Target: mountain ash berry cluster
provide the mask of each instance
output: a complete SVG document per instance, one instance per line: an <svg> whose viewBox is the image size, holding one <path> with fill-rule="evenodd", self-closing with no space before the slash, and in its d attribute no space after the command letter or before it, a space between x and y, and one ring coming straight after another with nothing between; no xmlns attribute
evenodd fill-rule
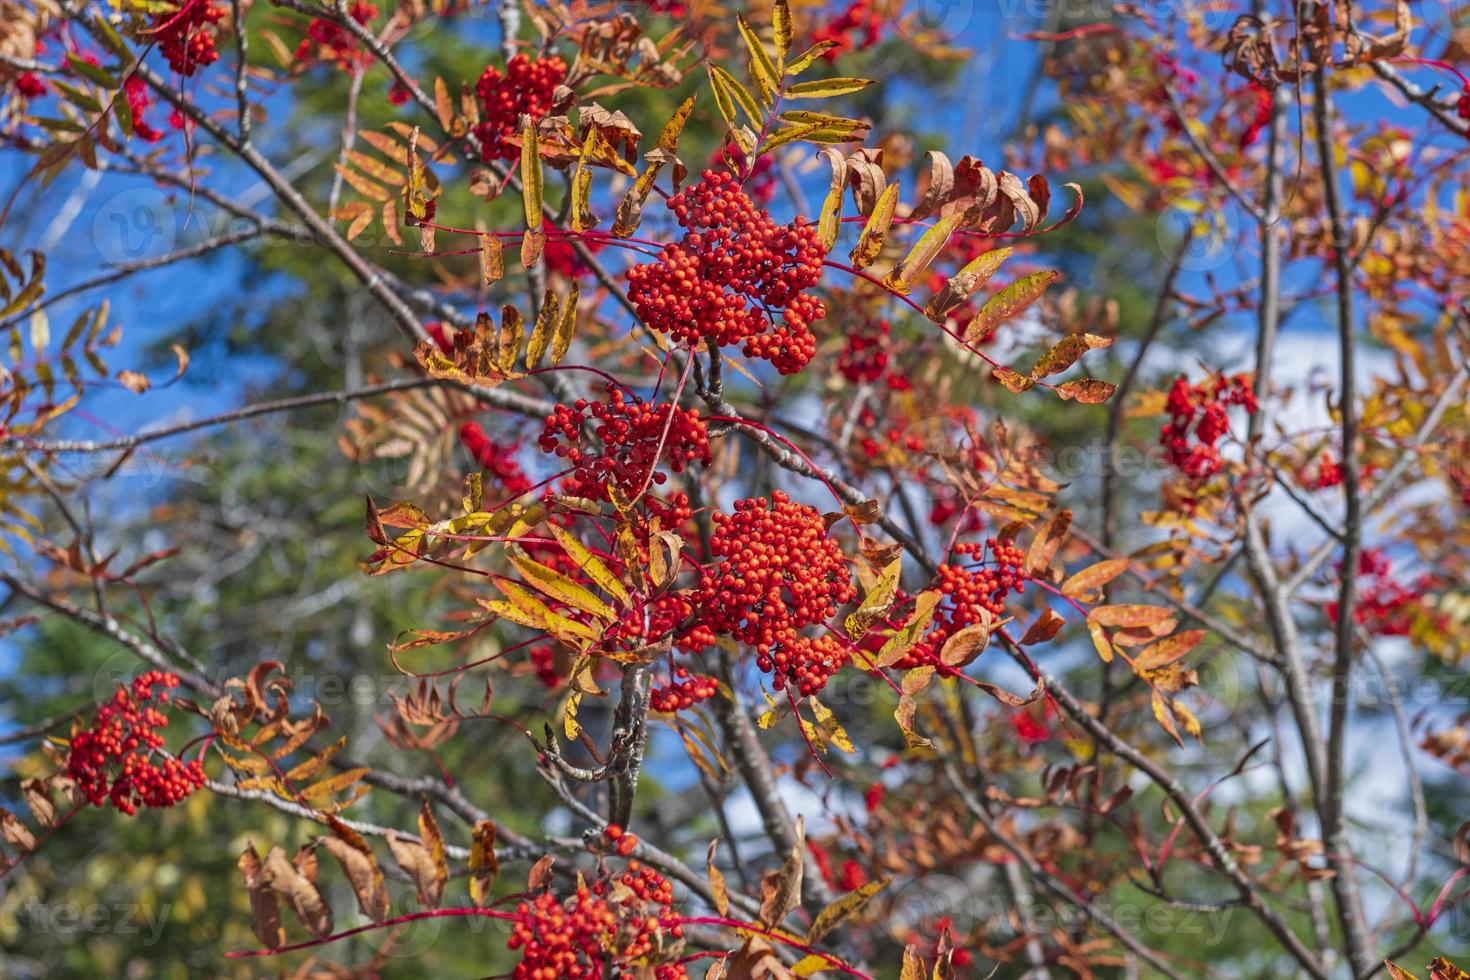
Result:
<svg viewBox="0 0 1470 980"><path fill-rule="evenodd" d="M667 206L685 232L681 241L665 246L656 262L634 267L628 272L629 296L643 321L651 328L692 347L703 340L722 346L742 345L744 355L769 361L782 374L798 373L815 355L816 343L809 326L828 312L821 300L806 292L818 282L825 253L814 226L799 217L793 223L781 226L755 204L730 173L706 169L699 182L670 198Z"/></svg>

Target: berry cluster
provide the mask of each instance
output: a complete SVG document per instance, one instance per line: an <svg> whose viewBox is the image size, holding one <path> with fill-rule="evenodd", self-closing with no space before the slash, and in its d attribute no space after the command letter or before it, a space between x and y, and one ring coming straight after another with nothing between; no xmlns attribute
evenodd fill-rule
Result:
<svg viewBox="0 0 1470 980"><path fill-rule="evenodd" d="M880 404L876 411L873 405L865 404L858 416L858 425L854 427L857 446L866 462L906 462L907 455L923 452L926 448L924 439L916 432L907 430L907 423L900 418L896 423L889 421L887 413ZM891 373L888 377L888 388L893 391L904 390L908 380Z"/></svg>
<svg viewBox="0 0 1470 980"><path fill-rule="evenodd" d="M812 32L813 42L832 41L836 46L823 53L827 61L834 61L841 55L856 48L866 49L876 44L880 38L885 16L874 5L871 0L853 0L845 10L829 23L818 27Z"/></svg>
<svg viewBox="0 0 1470 980"><path fill-rule="evenodd" d="M1273 103L1272 91L1252 80L1248 86L1251 99L1252 116L1241 136L1239 146L1243 150L1255 144L1264 130L1270 125Z"/></svg>
<svg viewBox="0 0 1470 980"><path fill-rule="evenodd" d="M1422 574L1412 587L1406 586L1393 575L1391 561L1381 548L1364 549L1358 558L1358 598L1354 608L1354 621L1374 636L1408 636L1423 608L1425 592L1434 586L1434 576ZM1339 606L1334 600L1326 605L1325 612L1330 622L1337 623Z"/></svg>
<svg viewBox="0 0 1470 980"><path fill-rule="evenodd" d="M1015 545L988 538L985 543L969 542L957 544L955 552L983 563L987 549L994 566L968 569L948 564L940 566L937 587L954 601L948 615L951 624L957 627L981 623L983 618L982 610L996 620L1005 615L1005 600L1008 593L1023 593L1027 577L1024 571L1025 552Z"/></svg>
<svg viewBox="0 0 1470 980"><path fill-rule="evenodd" d="M504 72L492 65L486 67L476 85L476 91L480 106L481 122L475 127L475 134L480 143L482 160L512 159L519 155L519 149L509 144L505 138L518 132L521 115L529 115L535 122L545 117L553 107L555 90L566 82L568 67L558 55L534 60L521 53L508 60Z"/></svg>
<svg viewBox="0 0 1470 980"><path fill-rule="evenodd" d="M889 354L887 349L891 333L891 324L886 320L877 320L847 334L847 346L840 356L837 365L839 373L850 382L857 384L874 382L883 376L889 365Z"/></svg>
<svg viewBox="0 0 1470 980"><path fill-rule="evenodd" d="M822 844L812 839L807 840L807 849L818 871L829 888L839 893L854 891L868 882L868 874L856 860L849 858L843 861L840 872L834 872L831 855Z"/></svg>
<svg viewBox="0 0 1470 980"><path fill-rule="evenodd" d="M747 194L758 204L769 205L774 198L779 187L774 155L766 154L759 156L747 173L746 154L739 145L731 142L724 144L711 153L709 164L726 166L732 173L745 174L742 185Z"/></svg>
<svg viewBox="0 0 1470 980"><path fill-rule="evenodd" d="M519 444L502 445L497 443L486 434L480 424L470 421L463 424L458 432L461 443L481 468L489 472L506 491L517 496L527 492L534 486L516 458Z"/></svg>
<svg viewBox="0 0 1470 980"><path fill-rule="evenodd" d="M628 609L619 620L608 628L603 641L610 646L620 644L630 649L648 645L676 632L675 647L687 653L692 653L714 645L716 637L706 624L693 619L694 610L689 600L682 595L674 593L664 593L636 608Z"/></svg>
<svg viewBox="0 0 1470 980"><path fill-rule="evenodd" d="M675 678L666 685L655 687L650 693L649 703L652 711L664 713L672 713L689 708L714 696L718 690L718 682L713 676L693 675L684 667L677 667L674 673Z"/></svg>
<svg viewBox="0 0 1470 980"><path fill-rule="evenodd" d="M684 929L672 911L673 893L670 883L656 871L632 859L621 876L605 876L590 885L580 881L574 894L563 901L548 890L517 906L508 948L523 952L511 975L516 980L559 980L564 977L591 980L635 974L658 980L687 980L687 972L681 964L654 964L664 956L664 938L681 939ZM605 842L624 856L636 847L637 838L610 824L605 834Z"/></svg>
<svg viewBox="0 0 1470 980"><path fill-rule="evenodd" d="M985 551L989 551L991 564L972 568L947 563L939 567L936 586L949 600L936 614L933 626L921 641L915 644L896 666L904 670L926 665L940 667L944 672L952 669L941 664L939 654L947 640L962 628L984 622L987 615L993 621L1004 617L1006 600L1009 594L1023 594L1027 577L1024 571L1025 553L1016 545L989 538L983 543L967 542L956 545L955 552L983 563Z"/></svg>
<svg viewBox="0 0 1470 980"><path fill-rule="evenodd" d="M1315 475L1304 479L1304 486L1311 490L1322 490L1340 485L1343 479L1343 475L1340 465L1331 459L1324 456L1319 463Z"/></svg>
<svg viewBox="0 0 1470 980"><path fill-rule="evenodd" d="M604 828L604 843L610 847L623 857L629 857L636 848L639 840L636 835L625 831L621 825L612 822ZM670 904L672 900L672 891L670 890L668 900L662 904Z"/></svg>
<svg viewBox="0 0 1470 980"><path fill-rule="evenodd" d="M110 802L117 810L132 816L139 806L169 807L185 799L206 781L199 761L185 763L170 757L162 758L160 765L148 757L165 742L158 730L167 726L168 719L157 706L169 702L168 690L179 686L178 676L160 671L148 671L133 680L130 687L121 685L115 695L98 709L93 726L72 736L67 771L95 807Z"/></svg>
<svg viewBox="0 0 1470 980"><path fill-rule="evenodd" d="M173 71L184 76L192 76L198 69L215 63L219 57L212 28L225 18L226 7L203 0L187 0L182 8L174 12L154 15L154 31L158 45Z"/></svg>
<svg viewBox="0 0 1470 980"><path fill-rule="evenodd" d="M651 328L692 346L703 340L719 345L742 345L746 356L767 360L783 374L797 373L810 361L817 347L809 325L827 315L824 303L805 292L818 282L824 253L815 227L799 217L791 225L779 225L742 190L735 176L707 169L699 182L668 199L669 208L686 232L680 242L665 246L656 262L634 267L628 273L629 295L643 321Z"/></svg>
<svg viewBox="0 0 1470 980"><path fill-rule="evenodd" d="M573 476L579 484L606 488L611 483L629 500L650 484L663 485L668 475L655 469L662 458L674 473L681 473L691 461L708 465L712 458L707 427L696 410L681 409L669 403L650 404L635 396L630 401L620 389L612 388L606 403L578 399L571 408L559 403L552 414L546 417L539 443L541 449L567 461L573 469ZM582 450L582 428L594 419L593 436L601 445L595 452ZM605 488L597 497L607 497Z"/></svg>
<svg viewBox="0 0 1470 980"><path fill-rule="evenodd" d="M776 645L770 654L757 654L757 667L774 675L773 685L778 690L783 689L787 681L793 684L800 695L807 696L819 693L830 678L849 662L849 653L840 641L828 634L812 638L796 633L787 641Z"/></svg>
<svg viewBox="0 0 1470 980"><path fill-rule="evenodd" d="M1051 740L1055 734L1050 724L1054 711L1049 700L1044 700L1038 710L1023 708L1010 713L1008 720L1009 725L1016 738L1022 745L1027 747Z"/></svg>
<svg viewBox="0 0 1470 980"><path fill-rule="evenodd" d="M305 38L298 46L294 56L297 61L308 66L318 62L327 62L344 71L357 70L371 60L371 53L360 50L356 37L334 21L315 17L308 25ZM363 0L357 0L347 9L351 19L364 26L378 17L378 7Z"/></svg>
<svg viewBox="0 0 1470 980"><path fill-rule="evenodd" d="M131 114L134 134L146 142L152 143L160 141L165 133L146 121L145 114L153 105L147 86L140 77L133 75L126 80L123 89Z"/></svg>
<svg viewBox="0 0 1470 980"><path fill-rule="evenodd" d="M529 656L532 668L538 679L544 686L550 689L554 689L560 686L563 679L556 666L554 648L549 644L544 644L531 648Z"/></svg>
<svg viewBox="0 0 1470 980"><path fill-rule="evenodd" d="M1217 377L1211 382L1192 385L1182 376L1175 381L1167 396L1166 410L1171 419L1161 428L1160 445L1165 449L1167 461L1191 480L1205 480L1218 474L1225 466L1217 444L1229 431L1228 406L1239 406L1254 414L1258 406L1250 381L1243 376ZM1189 440L1192 429L1194 441Z"/></svg>
<svg viewBox="0 0 1470 980"><path fill-rule="evenodd" d="M785 493L776 490L769 502L763 498L737 500L733 514L715 514L710 546L713 554L723 559L713 572L705 572L701 580L702 607L710 630L755 646L759 669L772 673L778 690L791 680L803 695L815 694L846 659L846 652L831 636L812 641L797 630L826 621L841 604L853 601L856 594L839 546L827 533L821 516L814 508L791 501Z"/></svg>
<svg viewBox="0 0 1470 980"><path fill-rule="evenodd" d="M35 74L30 72L24 72L17 76L14 81L15 91L21 96L28 98L38 98L47 94L48 90L45 82Z"/></svg>

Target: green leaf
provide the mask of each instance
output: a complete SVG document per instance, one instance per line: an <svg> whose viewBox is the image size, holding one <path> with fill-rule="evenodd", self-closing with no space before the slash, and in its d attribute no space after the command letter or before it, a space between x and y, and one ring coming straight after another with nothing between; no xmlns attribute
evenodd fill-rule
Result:
<svg viewBox="0 0 1470 980"><path fill-rule="evenodd" d="M67 60L71 68L78 74L110 90L117 90L120 86L120 82L109 72L97 65L93 64L74 54L68 53Z"/></svg>

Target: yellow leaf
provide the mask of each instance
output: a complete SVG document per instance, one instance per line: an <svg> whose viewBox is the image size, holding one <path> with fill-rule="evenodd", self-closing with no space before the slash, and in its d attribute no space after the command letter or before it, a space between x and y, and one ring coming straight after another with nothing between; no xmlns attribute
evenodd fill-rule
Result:
<svg viewBox="0 0 1470 980"><path fill-rule="evenodd" d="M499 871L499 862L495 852L496 826L493 821L487 819L476 822L473 829L469 862L469 889L472 902L478 907L483 907L488 899L490 886Z"/></svg>
<svg viewBox="0 0 1470 980"><path fill-rule="evenodd" d="M548 288L541 303L528 345L526 355L526 366L529 371L537 368L552 338L552 335L559 320L559 298Z"/></svg>
<svg viewBox="0 0 1470 980"><path fill-rule="evenodd" d="M800 74L814 63L816 59L830 50L839 46L836 41L818 41L788 63L785 67L785 76L794 77Z"/></svg>
<svg viewBox="0 0 1470 980"><path fill-rule="evenodd" d="M905 625L888 639L880 650L874 662L874 667L885 668L902 659L919 639L927 628L932 618L934 611L943 595L938 590L926 590L915 597L915 610Z"/></svg>
<svg viewBox="0 0 1470 980"><path fill-rule="evenodd" d="M522 128L521 137L520 172L525 219L528 232L539 232L543 225L542 172L537 135L535 125L527 118Z"/></svg>
<svg viewBox="0 0 1470 980"><path fill-rule="evenodd" d="M579 300L579 286L575 282L563 302L560 316L557 322L551 345L551 361L553 365L559 364L568 351L574 334Z"/></svg>
<svg viewBox="0 0 1470 980"><path fill-rule="evenodd" d="M547 527L568 555L599 587L612 596L621 604L628 604L630 596L620 579L601 559L589 550L565 528L554 523L548 523Z"/></svg>
<svg viewBox="0 0 1470 980"><path fill-rule="evenodd" d="M850 638L855 641L860 640L878 620L884 616L893 602L899 581L901 569L901 558L894 558L883 570L878 581L869 592L858 609L846 617L844 624Z"/></svg>
<svg viewBox="0 0 1470 980"><path fill-rule="evenodd" d="M497 338L497 352L496 365L503 374L512 373L524 337L522 317L516 307L506 304L502 309L502 320Z"/></svg>
<svg viewBox="0 0 1470 980"><path fill-rule="evenodd" d="M830 185L819 216L818 225L818 237L825 249L829 249L835 241L840 230L841 213L847 178L847 165L841 154L831 149L824 149L819 154L828 160L832 170Z"/></svg>
<svg viewBox="0 0 1470 980"><path fill-rule="evenodd" d="M731 93L725 87L720 73L712 62L707 62L706 66L717 107L729 127L733 129L736 125L736 118Z"/></svg>
<svg viewBox="0 0 1470 980"><path fill-rule="evenodd" d="M780 83L778 74L761 41L742 15L737 15L737 27L751 55L751 73L764 104L768 107L774 104L775 96Z"/></svg>
<svg viewBox="0 0 1470 980"><path fill-rule="evenodd" d="M1022 277L988 300L981 310L965 329L964 338L968 341L978 340L995 327L1014 318L1031 306L1059 274L1053 270L1046 270Z"/></svg>
<svg viewBox="0 0 1470 980"><path fill-rule="evenodd" d="M763 124L764 116L755 99L743 85L726 70L716 65L710 65L709 70L713 79L729 98L733 98L740 106L752 123L759 125ZM736 125L732 112L729 121L732 128Z"/></svg>
<svg viewBox="0 0 1470 980"><path fill-rule="evenodd" d="M815 718L818 724L832 742L840 751L850 754L854 753L856 749L844 727L838 722L834 713L814 696L808 699Z"/></svg>
<svg viewBox="0 0 1470 980"><path fill-rule="evenodd" d="M558 571L536 563L523 554L512 554L509 561L522 575L528 583L543 593L565 604L604 620L614 619L614 612L606 603L584 587Z"/></svg>
<svg viewBox="0 0 1470 980"><path fill-rule="evenodd" d="M783 67L793 39L793 25L791 12L788 0L775 0L773 11L773 18L774 38L777 50L778 60Z"/></svg>
<svg viewBox="0 0 1470 980"><path fill-rule="evenodd" d="M884 280L884 285L895 292L905 295L911 292L915 283L940 253L963 218L963 214L955 213L942 218L926 231L914 245L904 259L900 261Z"/></svg>
<svg viewBox="0 0 1470 980"><path fill-rule="evenodd" d="M436 77L434 83L434 99L437 119L442 130L446 132L451 132L453 128L454 116L453 107L447 86L442 77Z"/></svg>
<svg viewBox="0 0 1470 980"><path fill-rule="evenodd" d="M707 874L716 911L722 917L727 916L729 911L728 892L724 877L715 864L715 856L717 852L719 842L716 838L710 842L707 854Z"/></svg>
<svg viewBox="0 0 1470 980"><path fill-rule="evenodd" d="M860 91L875 83L870 79L835 77L796 83L788 88L785 95L790 98L829 98L849 94Z"/></svg>
<svg viewBox="0 0 1470 980"><path fill-rule="evenodd" d="M1079 571L1066 579L1061 586L1062 593L1069 598L1082 598L1101 588L1123 573L1131 563L1128 558L1104 560Z"/></svg>
<svg viewBox="0 0 1470 980"><path fill-rule="evenodd" d="M879 197L850 256L853 266L859 269L871 264L877 257L881 250L893 217L898 197L899 185L895 182L888 185Z"/></svg>

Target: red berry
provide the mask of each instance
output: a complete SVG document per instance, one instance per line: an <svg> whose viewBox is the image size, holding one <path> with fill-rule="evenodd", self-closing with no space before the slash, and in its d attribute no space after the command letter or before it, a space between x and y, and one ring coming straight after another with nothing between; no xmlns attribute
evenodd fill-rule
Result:
<svg viewBox="0 0 1470 980"><path fill-rule="evenodd" d="M182 801L206 781L199 761L186 762L170 757L152 758L153 751L164 746L164 739L158 730L168 725L168 718L149 702L164 704L170 699L167 690L179 686L178 676L157 670L138 675L129 686L120 685L116 694L99 708L91 727L76 734L71 741L67 770L94 807L110 803L118 810L131 816L139 806L168 807Z"/></svg>
<svg viewBox="0 0 1470 980"><path fill-rule="evenodd" d="M215 44L216 25L225 17L226 7L203 0L187 0L181 8L153 14L154 36L159 48L174 71L184 76L192 76L198 69L215 63L219 57Z"/></svg>
<svg viewBox="0 0 1470 980"><path fill-rule="evenodd" d="M579 400L570 408L560 403L545 420L539 442L541 450L565 460L573 469L572 480L583 488L583 495L602 500L609 499L608 486L615 486L625 499L633 499L647 488L663 484L668 477L657 469L661 461L674 473L682 473L689 463L710 464L712 457L706 424L696 410L679 408L667 403L649 404L634 396L630 401L621 389L613 387L606 402ZM591 440L583 431L591 427Z"/></svg>
<svg viewBox="0 0 1470 980"><path fill-rule="evenodd" d="M793 502L782 491L776 491L769 502L761 497L737 501L734 514L716 514L710 544L713 553L724 558L713 572L704 573L701 584L701 605L708 628L716 635L727 635L755 647L759 669L773 674L777 689L792 681L803 696L816 693L847 660L847 651L830 635L811 640L797 630L824 622L840 605L854 600L856 593L839 546L827 533L821 515L812 507Z"/></svg>
<svg viewBox="0 0 1470 980"><path fill-rule="evenodd" d="M628 271L629 297L647 326L691 347L705 340L721 346L742 345L745 355L770 361L783 375L799 372L815 355L816 343L809 327L827 314L824 303L804 291L818 283L825 253L814 226L799 218L791 225L779 225L753 202L730 173L706 170L700 181L670 198L667 205L686 232L680 242L665 246L657 260Z"/></svg>
<svg viewBox="0 0 1470 980"><path fill-rule="evenodd" d="M486 161L517 158L520 150L506 141L506 137L519 131L521 115L528 115L536 122L550 113L556 88L565 83L568 69L566 63L557 56L532 60L523 54L517 54L508 61L504 72L492 65L486 67L476 85L476 92L480 105L481 122L475 128L476 138L480 141L482 158Z"/></svg>

